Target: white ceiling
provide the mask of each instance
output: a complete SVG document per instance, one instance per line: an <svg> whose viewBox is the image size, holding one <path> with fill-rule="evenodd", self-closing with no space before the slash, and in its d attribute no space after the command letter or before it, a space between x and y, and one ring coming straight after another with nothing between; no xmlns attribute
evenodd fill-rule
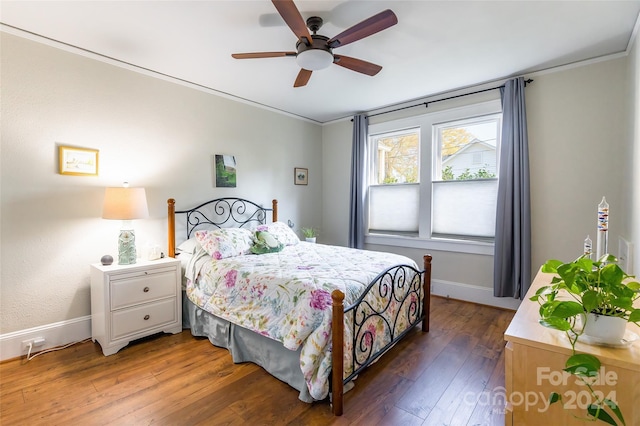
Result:
<svg viewBox="0 0 640 426"><path fill-rule="evenodd" d="M490 81L626 51L640 11L640 1L295 1L304 19L317 14L326 21L318 33L330 37L385 9L392 9L398 17L398 24L377 34L335 50L335 54L342 54L382 65L384 69L373 78L338 66L314 72L306 87L292 88L299 69L293 57L235 60L230 53L269 51L294 51L296 38L277 13L271 1L1 1L0 5L0 20L3 30L20 34L22 30L108 57L321 123L410 100Z"/></svg>

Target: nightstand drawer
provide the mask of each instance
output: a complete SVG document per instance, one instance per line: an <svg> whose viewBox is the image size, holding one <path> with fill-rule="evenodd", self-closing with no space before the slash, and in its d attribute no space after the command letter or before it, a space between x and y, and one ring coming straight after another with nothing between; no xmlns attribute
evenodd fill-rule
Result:
<svg viewBox="0 0 640 426"><path fill-rule="evenodd" d="M146 304L127 309L123 309L113 313L112 317L111 338L115 340L130 335L172 322L177 321L176 302L176 298L170 298L161 301Z"/></svg>
<svg viewBox="0 0 640 426"><path fill-rule="evenodd" d="M111 309L114 310L172 296L176 296L176 275L175 268L163 268L162 272L143 273L135 274L127 274L126 279L119 279L111 281Z"/></svg>

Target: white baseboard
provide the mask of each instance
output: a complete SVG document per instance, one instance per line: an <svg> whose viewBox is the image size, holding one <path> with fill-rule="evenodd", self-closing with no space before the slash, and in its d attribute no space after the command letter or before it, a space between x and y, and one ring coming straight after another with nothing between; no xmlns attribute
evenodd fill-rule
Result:
<svg viewBox="0 0 640 426"><path fill-rule="evenodd" d="M439 280L432 280L431 289L432 296L434 295L486 305L515 310L519 307L521 300L509 297L494 297L492 288L483 287L461 283Z"/></svg>
<svg viewBox="0 0 640 426"><path fill-rule="evenodd" d="M22 341L32 339L43 337L45 340L45 344L36 348L33 352L84 340L91 337L91 316L87 316L50 324L0 335L0 361L27 355L27 352L22 350Z"/></svg>

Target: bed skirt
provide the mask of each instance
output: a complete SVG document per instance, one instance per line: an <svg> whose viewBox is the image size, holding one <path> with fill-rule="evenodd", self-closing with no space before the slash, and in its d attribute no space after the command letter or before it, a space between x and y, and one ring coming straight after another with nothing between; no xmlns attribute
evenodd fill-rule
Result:
<svg viewBox="0 0 640 426"><path fill-rule="evenodd" d="M207 337L214 346L228 349L231 354L234 363L251 362L260 366L273 376L299 391L299 399L304 402L310 403L314 401L310 394L299 366L300 349L292 351L284 347L281 343L226 321L203 310L191 302L183 290L183 329L190 329L193 336L202 337Z"/></svg>

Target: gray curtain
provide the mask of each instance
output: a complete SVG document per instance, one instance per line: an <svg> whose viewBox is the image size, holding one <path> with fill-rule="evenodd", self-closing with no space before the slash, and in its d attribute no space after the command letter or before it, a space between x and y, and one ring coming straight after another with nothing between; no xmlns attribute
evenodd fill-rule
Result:
<svg viewBox="0 0 640 426"><path fill-rule="evenodd" d="M360 114L353 117L352 161L351 166L350 210L349 237L349 247L361 249L364 247L364 240L365 226L364 222L365 214L366 169L366 159L367 135L368 129L365 115Z"/></svg>
<svg viewBox="0 0 640 426"><path fill-rule="evenodd" d="M528 144L525 102L525 83L523 77L507 81L501 91L503 114L497 205L494 264L494 297L511 297L523 299L531 283L531 225Z"/></svg>

